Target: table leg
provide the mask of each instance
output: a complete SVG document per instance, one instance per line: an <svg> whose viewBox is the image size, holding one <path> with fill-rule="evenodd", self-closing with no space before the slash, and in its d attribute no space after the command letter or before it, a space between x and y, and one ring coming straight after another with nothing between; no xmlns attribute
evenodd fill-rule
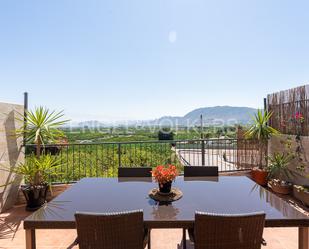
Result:
<svg viewBox="0 0 309 249"><path fill-rule="evenodd" d="M35 234L35 230L33 229L26 229L25 232L26 248L27 249L36 249L36 243Z"/></svg>
<svg viewBox="0 0 309 249"><path fill-rule="evenodd" d="M151 229L149 229L149 233L148 242L148 248L146 249L151 249Z"/></svg>
<svg viewBox="0 0 309 249"><path fill-rule="evenodd" d="M186 249L186 229L183 229L183 237L182 235L183 239L182 237L183 243L183 249Z"/></svg>
<svg viewBox="0 0 309 249"><path fill-rule="evenodd" d="M299 244L298 248L301 249L308 249L309 247L309 227L299 227L299 232L298 230L299 236L298 234L299 240Z"/></svg>

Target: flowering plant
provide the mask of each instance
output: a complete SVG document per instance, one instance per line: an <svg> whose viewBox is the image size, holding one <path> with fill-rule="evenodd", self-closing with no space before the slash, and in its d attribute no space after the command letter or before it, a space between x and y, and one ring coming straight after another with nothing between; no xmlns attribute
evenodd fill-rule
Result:
<svg viewBox="0 0 309 249"><path fill-rule="evenodd" d="M302 130L302 124L304 123L305 119L302 113L298 112L290 119L291 123L295 125L296 131L297 134L296 135L298 140L298 137L300 137Z"/></svg>
<svg viewBox="0 0 309 249"><path fill-rule="evenodd" d="M295 151L290 151L292 148L292 142L291 137L286 138L281 144L285 144L287 150L288 149L289 150L287 154L287 155L293 159L295 159L299 162L296 168L297 170L304 171L306 166L304 162L309 162L308 161L304 152L305 152L302 144L302 140L301 138L303 123L305 122L305 118L303 114L299 112L296 112L291 118L286 121L291 123L295 128L296 132L295 140L296 142L296 146Z"/></svg>
<svg viewBox="0 0 309 249"><path fill-rule="evenodd" d="M304 121L304 117L302 113L298 112L295 114L295 119L299 121L301 122L299 123L303 123Z"/></svg>
<svg viewBox="0 0 309 249"><path fill-rule="evenodd" d="M152 174L156 181L157 182L161 185L162 183L162 185L166 183L170 182L174 180L178 174L178 170L177 170L176 166L172 165L165 166L161 165L158 165L152 172Z"/></svg>

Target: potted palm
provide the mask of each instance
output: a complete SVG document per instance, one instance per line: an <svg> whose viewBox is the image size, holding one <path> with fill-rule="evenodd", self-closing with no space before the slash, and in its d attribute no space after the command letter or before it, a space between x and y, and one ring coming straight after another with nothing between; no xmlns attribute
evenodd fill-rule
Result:
<svg viewBox="0 0 309 249"><path fill-rule="evenodd" d="M258 142L258 159L259 157L258 167L252 168L252 176L255 181L259 184L265 186L267 183L267 178L268 174L267 169L267 164L266 160L267 156L267 147L268 141L271 136L279 134L279 131L268 125L268 123L272 115L272 113L265 111L258 110L253 119L253 123L245 133L245 138L255 140Z"/></svg>
<svg viewBox="0 0 309 249"><path fill-rule="evenodd" d="M49 185L46 180L46 174L51 175L51 169L58 166L59 162L50 155L41 155L44 150L44 145L47 143L51 143L65 137L63 132L58 128L68 122L68 120L61 120L63 116L63 112L48 111L50 110L41 106L32 111L27 111L18 119L24 123L21 129L16 130L16 135L24 137L26 143L35 144L35 158L31 157L26 159L26 162L15 169L12 170L17 174L24 175L26 184L21 187L21 188L28 202L27 209L35 209L41 206L45 201L47 192Z"/></svg>
<svg viewBox="0 0 309 249"><path fill-rule="evenodd" d="M36 210L42 206L46 202L46 198L48 190L50 186L50 180L54 176L60 174L55 170L61 166L61 161L55 157L49 154L47 155L42 155L38 158L32 155L26 159L24 163L20 163L15 167L11 168L7 168L4 166L1 167L2 170L8 171L24 178L25 184L20 187L25 197L27 203L26 210L28 211L32 211Z"/></svg>
<svg viewBox="0 0 309 249"><path fill-rule="evenodd" d="M35 153L37 157L40 157L45 143L52 143L61 139L65 137L63 131L58 128L66 123L70 120L60 120L64 117L63 111L59 112L51 111L48 109L43 107L39 107L32 111L26 111L24 116L21 113L19 120L24 123L21 129L16 130L16 135L24 138L26 143L35 143Z"/></svg>
<svg viewBox="0 0 309 249"><path fill-rule="evenodd" d="M268 177L269 179L268 183L269 187L275 192L281 194L290 194L292 190L292 184L285 179L289 179L290 175L293 173L289 170L288 165L290 161L294 158L294 154L279 153L275 153L270 157L268 157L269 164L268 167Z"/></svg>

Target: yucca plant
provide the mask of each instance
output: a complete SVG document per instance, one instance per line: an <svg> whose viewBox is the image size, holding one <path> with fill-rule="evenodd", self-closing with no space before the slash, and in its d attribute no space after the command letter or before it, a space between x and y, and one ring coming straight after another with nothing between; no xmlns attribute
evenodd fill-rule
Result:
<svg viewBox="0 0 309 249"><path fill-rule="evenodd" d="M294 159L294 155L289 153L274 153L272 156L268 157L268 167L267 167L269 174L269 178L272 179L276 177L280 179L281 181L285 176L285 178L289 178L292 174L291 170L288 167L289 163Z"/></svg>
<svg viewBox="0 0 309 249"><path fill-rule="evenodd" d="M1 170L10 172L15 174L24 178L26 184L21 186L21 189L24 195L27 202L26 210L31 211L37 210L39 208L46 202L47 193L50 186L50 181L52 177L58 175L57 168L62 165L60 160L48 154L46 155L41 155L39 158L34 155L27 158L24 163L21 163L14 167L7 166L1 166ZM10 182L5 185L7 185L14 182Z"/></svg>
<svg viewBox="0 0 309 249"><path fill-rule="evenodd" d="M62 165L61 160L49 154L43 155L38 158L35 156L28 156L24 163L19 163L16 167L11 167L1 166L1 170L10 172L23 177L27 185L32 186L44 185L49 184L51 177L58 175L57 169Z"/></svg>
<svg viewBox="0 0 309 249"><path fill-rule="evenodd" d="M54 142L65 136L64 133L58 128L68 122L68 120L63 120L63 112L55 112L43 107L39 107L32 111L26 111L24 115L20 114L20 118L16 118L24 125L21 128L15 131L16 137L24 137L26 143L34 143L36 150L35 156L27 157L24 163L20 164L13 168L7 169L11 172L24 177L26 184L21 187L27 201L27 210L35 210L42 206L46 202L47 192L50 187L49 181L56 172L55 169L60 166L60 162L54 157L48 154L46 155L41 155L42 148L44 149L44 144Z"/></svg>
<svg viewBox="0 0 309 249"><path fill-rule="evenodd" d="M24 124L21 129L16 130L16 135L25 137L26 142L31 143L35 143L36 147L36 156L40 157L42 145L43 147L45 143L53 142L62 137L64 137L64 133L58 128L66 123L70 120L59 120L64 117L63 111L58 112L52 111L46 108L42 107L38 107L33 111L26 111L25 114L18 118Z"/></svg>
<svg viewBox="0 0 309 249"><path fill-rule="evenodd" d="M276 135L280 133L279 131L272 127L268 125L270 119L272 115L272 112L264 111L263 111L259 109L252 119L253 123L246 132L245 134L246 138L255 139L265 142L266 141L273 135Z"/></svg>
<svg viewBox="0 0 309 249"><path fill-rule="evenodd" d="M254 139L258 141L259 145L260 160L259 165L260 168L264 168L263 161L263 160L266 156L267 150L267 144L268 138L269 140L271 136L280 134L280 132L274 128L268 125L270 119L272 115L272 113L267 111L263 111L259 109L252 119L253 123L245 133L245 138L250 139Z"/></svg>

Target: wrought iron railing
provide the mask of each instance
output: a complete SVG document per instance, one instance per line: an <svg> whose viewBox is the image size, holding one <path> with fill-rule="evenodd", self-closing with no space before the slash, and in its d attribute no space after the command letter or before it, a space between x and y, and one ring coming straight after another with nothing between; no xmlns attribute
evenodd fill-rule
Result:
<svg viewBox="0 0 309 249"><path fill-rule="evenodd" d="M117 176L118 167L148 166L153 167L162 164L174 164L181 170L186 166L218 166L220 172L244 170L255 166L257 161L256 156L258 155L256 144L249 140L241 139L202 139L198 140L154 141L126 142L116 142L81 144L60 144L46 145L41 153L48 153L60 159L62 165L56 170L59 174L51 179L54 182L73 182L85 177L110 177ZM26 145L26 154L28 158L35 150L35 145Z"/></svg>

